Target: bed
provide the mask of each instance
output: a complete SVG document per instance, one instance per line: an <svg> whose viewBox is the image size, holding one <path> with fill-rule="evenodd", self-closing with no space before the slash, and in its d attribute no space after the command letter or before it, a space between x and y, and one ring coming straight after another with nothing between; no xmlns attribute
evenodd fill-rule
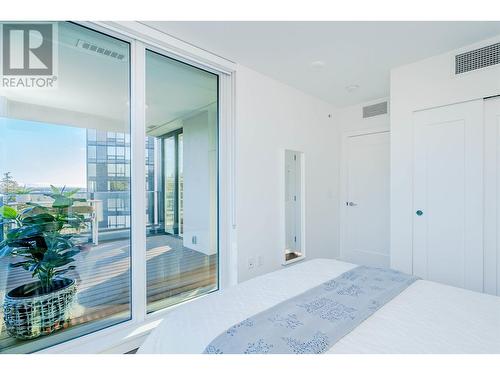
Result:
<svg viewBox="0 0 500 375"><path fill-rule="evenodd" d="M483 294L424 280L417 280L333 345L326 353L500 353L500 297ZM201 353L222 332L246 319L355 268L355 264L329 259L316 259L297 264L278 271L263 275L222 291L213 293L180 306L167 315L162 322L147 338L138 353Z"/></svg>

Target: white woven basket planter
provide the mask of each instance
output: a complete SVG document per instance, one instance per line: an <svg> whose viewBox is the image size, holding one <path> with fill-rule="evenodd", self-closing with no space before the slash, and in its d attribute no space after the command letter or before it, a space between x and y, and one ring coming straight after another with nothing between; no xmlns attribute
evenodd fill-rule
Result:
<svg viewBox="0 0 500 375"><path fill-rule="evenodd" d="M32 283L15 288L5 295L4 302L4 320L7 331L13 337L24 340L32 339L43 335L47 335L67 326L70 319L71 308L73 304L75 295L77 290L75 281L68 278L62 278L55 281L61 287L53 292L38 295L17 297L24 290L35 289L40 286L39 282Z"/></svg>

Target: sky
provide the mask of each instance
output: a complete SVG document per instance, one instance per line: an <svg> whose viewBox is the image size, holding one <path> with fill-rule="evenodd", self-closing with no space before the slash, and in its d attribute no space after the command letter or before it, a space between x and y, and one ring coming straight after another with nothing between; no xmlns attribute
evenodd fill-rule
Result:
<svg viewBox="0 0 500 375"><path fill-rule="evenodd" d="M51 184L57 186L86 187L86 129L67 126L20 120L11 119L0 117L0 175L10 171L13 178L22 186L47 186Z"/></svg>

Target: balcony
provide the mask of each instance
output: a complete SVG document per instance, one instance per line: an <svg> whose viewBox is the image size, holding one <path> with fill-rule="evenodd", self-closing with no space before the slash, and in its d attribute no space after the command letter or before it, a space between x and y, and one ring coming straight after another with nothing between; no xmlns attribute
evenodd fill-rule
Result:
<svg viewBox="0 0 500 375"><path fill-rule="evenodd" d="M81 253L75 256L76 269L67 274L78 282L78 294L72 312L72 319L68 327L45 338L47 340L56 335L73 337L85 322L87 326L100 327L114 321L118 322L129 318L131 293L130 254L129 228L112 229L100 227L98 238L93 237L91 229L82 236L87 239L88 244ZM186 247L181 237L162 233L148 235L146 248L147 268L147 293L148 311L157 310L200 295L217 288L217 255L208 255ZM20 268L9 268L8 265L13 259L0 259L0 301L3 301L4 294L16 287L32 281L30 273ZM0 312L0 351L9 352L23 352L37 350L36 340L22 341L9 337L3 324L3 308Z"/></svg>

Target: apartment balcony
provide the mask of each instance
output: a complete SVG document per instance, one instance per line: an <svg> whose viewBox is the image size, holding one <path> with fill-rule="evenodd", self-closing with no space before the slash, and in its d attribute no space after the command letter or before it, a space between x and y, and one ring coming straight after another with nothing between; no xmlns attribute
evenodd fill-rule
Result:
<svg viewBox="0 0 500 375"><path fill-rule="evenodd" d="M88 333L89 327L109 326L111 322L119 322L129 318L131 297L131 278L130 267L131 257L130 234L129 228L106 230L99 229L99 238L93 238L91 229L85 233L88 243L75 258L76 269L66 274L77 281L77 299L72 311L72 318L69 327L45 337L46 342L51 336L62 335L75 336L75 331L81 330L84 322ZM146 245L147 270L146 268L148 311L154 311L200 295L217 288L217 255L208 255L186 247L182 237L161 233L148 235ZM30 273L20 268L9 268L8 265L13 259L0 259L0 301L3 301L4 294L16 287L33 281ZM3 321L3 309L0 309L0 351L9 352L25 352L27 347L37 349L36 340L22 341L10 337L6 332Z"/></svg>

